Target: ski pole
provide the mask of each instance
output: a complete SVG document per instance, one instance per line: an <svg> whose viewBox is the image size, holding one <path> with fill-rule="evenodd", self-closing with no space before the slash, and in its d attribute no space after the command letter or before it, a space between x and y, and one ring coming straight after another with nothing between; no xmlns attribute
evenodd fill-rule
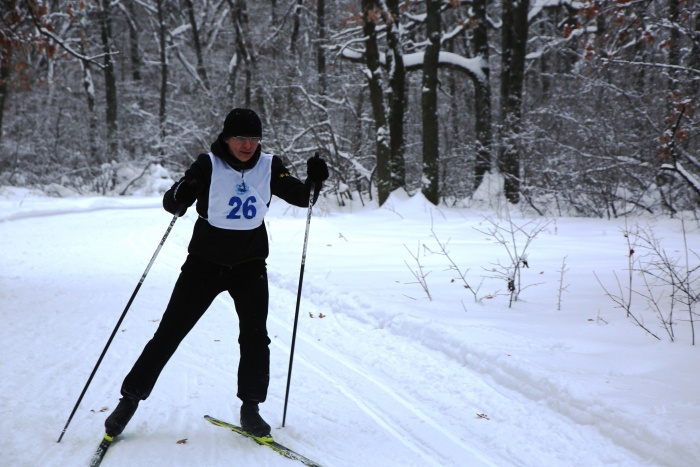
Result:
<svg viewBox="0 0 700 467"><path fill-rule="evenodd" d="M297 296L292 338L287 382L286 387L283 416L282 427L285 426L287 408L290 386L293 361L298 320L303 279L305 265L310 223L311 219L313 202L317 189L315 183L310 195L309 206L307 214L306 225L300 270Z"/></svg>
<svg viewBox="0 0 700 467"><path fill-rule="evenodd" d="M165 233L140 279L131 296L103 350L84 387L56 443L60 443L90 384L108 349L138 292L155 260L180 214L180 209L173 217Z"/></svg>

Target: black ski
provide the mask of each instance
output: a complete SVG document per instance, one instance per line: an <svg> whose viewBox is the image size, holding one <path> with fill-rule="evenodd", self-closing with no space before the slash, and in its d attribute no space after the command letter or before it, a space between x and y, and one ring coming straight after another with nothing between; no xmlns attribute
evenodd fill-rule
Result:
<svg viewBox="0 0 700 467"><path fill-rule="evenodd" d="M112 443L115 438L108 435L106 433L103 438L93 456L90 463L90 467L96 467L100 465L108 449Z"/></svg>
<svg viewBox="0 0 700 467"><path fill-rule="evenodd" d="M296 460L301 462L305 465L312 467L322 467L321 465L290 449L276 442L270 437L259 438L245 431L240 427L227 422L222 421L206 414L204 418L211 423L215 425L227 428L237 433L252 439L259 444L266 446L278 453L288 458Z"/></svg>

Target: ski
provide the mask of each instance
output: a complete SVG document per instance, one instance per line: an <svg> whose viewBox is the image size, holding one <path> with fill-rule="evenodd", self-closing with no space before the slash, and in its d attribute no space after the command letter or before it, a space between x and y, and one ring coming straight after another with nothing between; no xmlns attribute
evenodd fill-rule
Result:
<svg viewBox="0 0 700 467"><path fill-rule="evenodd" d="M100 465L108 449L112 443L115 438L108 435L106 433L103 438L93 456L90 463L90 467L96 467Z"/></svg>
<svg viewBox="0 0 700 467"><path fill-rule="evenodd" d="M278 443L271 437L257 437L244 430L239 426L217 419L206 414L204 418L211 423L218 426L227 428L239 434L252 439L259 444L266 446L278 453L288 458L296 460L301 462L305 465L312 467L322 467L321 465L311 460L289 448Z"/></svg>

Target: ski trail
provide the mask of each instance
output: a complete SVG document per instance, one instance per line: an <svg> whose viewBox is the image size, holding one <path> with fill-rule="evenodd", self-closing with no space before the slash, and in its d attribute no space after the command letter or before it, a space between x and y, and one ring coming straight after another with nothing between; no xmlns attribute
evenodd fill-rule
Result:
<svg viewBox="0 0 700 467"><path fill-rule="evenodd" d="M388 432L396 439L409 449L414 452L429 464L438 466L443 464L437 462L424 450L419 449L416 440L408 440L406 435L400 433L390 425L382 418L378 416L376 408L371 407L347 388L345 384L336 378L331 377L329 373L312 364L304 358L298 357L296 360L311 370L323 379L327 381L354 403L366 414L382 428ZM288 352L289 347L276 341L272 343L281 350Z"/></svg>
<svg viewBox="0 0 700 467"><path fill-rule="evenodd" d="M382 429L421 459L420 465L442 466L447 465L459 465L466 461L469 466L488 465L497 465L453 435L440 428L437 422L429 418L408 401L387 386L335 352L299 334L296 337L305 345L309 345L315 350L313 363L298 352L294 361L328 383L356 406ZM292 335L290 325L271 313L268 318L268 333L273 334L283 334ZM230 298L225 294L221 294L215 300L212 306L230 313L235 313L231 308ZM344 373L339 366L349 370L363 378L367 384L360 384L356 378L351 379L355 388L349 388L347 377L336 376ZM289 345L284 340L272 339L272 345L289 357ZM454 454L454 449L435 449L439 446L443 447L446 439L458 445L461 451L458 456ZM271 294L286 293L283 289L278 290L271 282ZM382 397L370 396L377 393L376 387L383 393ZM426 431L425 427L415 428L417 424L427 425L431 429ZM416 437L414 431L419 431L422 436ZM407 410L412 417L406 417ZM297 378L301 377L297 368ZM283 332L276 332L278 327Z"/></svg>
<svg viewBox="0 0 700 467"><path fill-rule="evenodd" d="M330 383L394 438L421 457L424 461L431 465L456 465L468 461L468 465L496 465L493 461L449 431L440 426L439 422L431 418L417 408L416 403L412 403L385 384L333 350L316 342L302 334L298 333L296 338L315 350L313 364L309 359L296 355L295 359ZM350 378L356 388L350 389L347 384L348 378L346 372L338 369L338 364L364 379L365 383L361 389L357 378ZM279 318L271 314L267 320L284 329L291 334L289 323L285 323ZM456 446L460 452L459 457L452 454L456 449L443 449L447 440ZM289 354L289 346L278 341L272 341L277 347ZM272 293L288 293L283 288ZM377 397L377 390L382 393L382 397ZM337 374L343 374L343 377L333 377ZM409 425L404 428L404 424L410 421ZM415 432L419 432L421 436L416 436ZM440 446L440 450L435 449Z"/></svg>
<svg viewBox="0 0 700 467"><path fill-rule="evenodd" d="M417 328L421 323L403 319L400 326L390 321L374 321L374 307L354 295L309 285L304 293L302 318L309 312L317 316L320 310L331 314L329 318L301 321L302 331L296 336L305 348L300 354L314 357L305 361L324 374L336 375L336 379L354 384L349 391L365 402L364 411L372 410L388 424L404 428L407 443L411 439L431 458L439 460L444 465L499 465L518 462L523 454L510 448L505 439L525 440L531 437L523 432L550 433L548 437L554 446L567 450L565 456L553 455L551 461L570 462L578 451L571 443L589 442L603 445L616 444L621 447L615 436L608 436L596 429L581 431L571 428L566 407L543 414L542 399L532 398L530 383L536 388L534 376L525 378L510 362L510 356L484 355L470 345L441 340L431 329ZM441 392L434 394L428 380L423 387L412 388L403 374L392 370L392 356L396 362L406 358L427 358L426 362L416 360L415 371L426 370L425 364L432 365L432 376L446 377L449 384L469 388L460 401L448 402L454 394L441 388ZM477 427L455 413L479 413L485 406L497 411L498 421ZM406 330L402 326L414 326L409 334L416 336L429 354L403 353L406 338L400 334ZM438 420L420 411L418 401L423 399L445 403ZM282 287L277 292L295 295L292 280L282 275L274 275L274 285ZM486 452L496 454L496 460L487 458L463 440L471 440L486 448ZM326 334L337 343L346 343L339 347L347 356L318 343L326 340ZM359 355L349 343L353 337L365 347ZM391 383L407 389L408 398L391 388ZM277 317L271 314L270 321L287 328ZM336 368L338 364L352 372L353 376ZM275 301L291 301L285 297L277 297ZM609 462L602 454L597 462ZM378 359L367 359L367 355L379 355ZM536 446L546 440L534 440ZM388 369L387 378L380 376ZM528 414L541 414L533 418ZM457 459L456 451L463 457Z"/></svg>

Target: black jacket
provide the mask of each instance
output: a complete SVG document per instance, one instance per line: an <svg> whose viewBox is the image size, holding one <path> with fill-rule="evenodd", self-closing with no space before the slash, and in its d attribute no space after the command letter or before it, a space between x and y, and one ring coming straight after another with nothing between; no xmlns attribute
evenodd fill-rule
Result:
<svg viewBox="0 0 700 467"><path fill-rule="evenodd" d="M233 266L253 260L264 260L269 254L268 237L264 222L257 228L250 230L230 230L214 227L207 221L209 193L212 171L212 165L208 154L200 154L181 179L166 192L163 198L163 207L173 215L180 210L180 216L195 202L183 203L173 198L177 188L180 184L186 183L195 186L196 208L199 218L195 224L188 249L190 254L214 263L222 265ZM302 182L291 175L279 156L273 156L271 170L271 193L290 204L300 207L308 207L311 184ZM212 153L223 160L234 169L238 171L248 170L256 165L260 157L260 146L253 158L244 163L233 156L224 142L219 138L211 146Z"/></svg>

